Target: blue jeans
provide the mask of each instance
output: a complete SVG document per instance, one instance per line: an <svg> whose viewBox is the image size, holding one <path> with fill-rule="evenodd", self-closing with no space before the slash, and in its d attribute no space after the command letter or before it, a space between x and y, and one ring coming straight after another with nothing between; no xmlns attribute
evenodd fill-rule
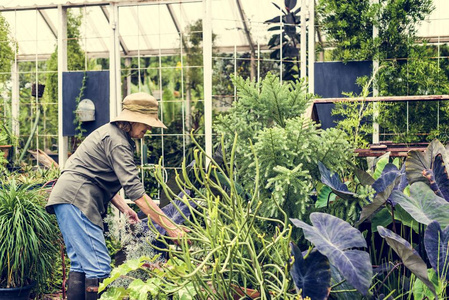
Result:
<svg viewBox="0 0 449 300"><path fill-rule="evenodd" d="M82 272L86 274L86 278L104 278L108 277L111 271L110 265L111 261L106 245L102 229L98 226L92 223L78 208L71 204L58 204L53 206L55 211L60 230L63 236L67 254L71 263L70 271L78 272Z"/></svg>

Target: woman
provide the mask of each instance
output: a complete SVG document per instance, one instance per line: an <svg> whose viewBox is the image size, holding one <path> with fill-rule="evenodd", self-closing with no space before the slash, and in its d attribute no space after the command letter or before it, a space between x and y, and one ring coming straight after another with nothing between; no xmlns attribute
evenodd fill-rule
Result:
<svg viewBox="0 0 449 300"><path fill-rule="evenodd" d="M166 229L169 236L179 239L186 235L184 231L173 223L160 209L145 192L143 185L138 176L138 171L134 162L135 143L132 139L139 139L144 137L145 133L153 127L167 128L157 117L158 103L154 97L145 93L136 93L127 96L123 101L123 109L119 116L109 123L92 132L81 144L75 152L68 160L64 169L52 191L46 208L51 214L55 212L71 264L69 275L67 296L69 300L98 299L98 286L101 281L109 276L111 269L110 265L111 261L104 239L102 219L110 202L128 217L130 223L139 222L137 215L117 192L123 188L127 197L131 200L147 215L154 221Z"/></svg>

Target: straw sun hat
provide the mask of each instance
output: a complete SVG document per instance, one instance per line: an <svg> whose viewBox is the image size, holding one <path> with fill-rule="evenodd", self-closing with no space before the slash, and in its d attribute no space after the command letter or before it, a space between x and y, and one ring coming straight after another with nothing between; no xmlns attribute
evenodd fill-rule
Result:
<svg viewBox="0 0 449 300"><path fill-rule="evenodd" d="M152 127L158 127L167 128L158 118L158 103L156 99L152 96L146 93L138 92L129 95L125 97L122 103L123 105L123 111L111 122L122 121L135 122L142 123L148 125Z"/></svg>

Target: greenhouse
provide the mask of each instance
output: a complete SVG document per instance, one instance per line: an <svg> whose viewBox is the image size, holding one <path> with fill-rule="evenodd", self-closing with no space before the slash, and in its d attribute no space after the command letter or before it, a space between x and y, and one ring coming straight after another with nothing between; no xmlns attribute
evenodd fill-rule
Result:
<svg viewBox="0 0 449 300"><path fill-rule="evenodd" d="M449 2L442 0L0 0L0 174L0 299L340 299L447 299L449 274L449 144Z"/></svg>

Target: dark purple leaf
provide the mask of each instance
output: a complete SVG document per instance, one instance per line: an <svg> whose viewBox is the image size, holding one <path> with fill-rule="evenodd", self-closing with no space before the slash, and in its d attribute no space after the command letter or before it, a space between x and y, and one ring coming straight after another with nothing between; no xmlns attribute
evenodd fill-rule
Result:
<svg viewBox="0 0 449 300"><path fill-rule="evenodd" d="M327 258L317 251L311 252L306 259L303 259L303 255L299 249L294 243L290 243L292 256L294 257L294 262L290 271L292 277L298 291L301 291L302 298L310 297L311 299L318 300L325 299L329 296L330 288L331 275L329 262Z"/></svg>
<svg viewBox="0 0 449 300"><path fill-rule="evenodd" d="M435 157L433 171L435 183L430 182L430 185L432 189L436 192L436 194L442 197L447 201L449 201L449 179L447 171L441 154L440 154Z"/></svg>
<svg viewBox="0 0 449 300"><path fill-rule="evenodd" d="M407 165L403 164L401 170L400 169L401 177L400 181L397 187L398 190L402 192L407 186L409 184L407 179L406 172L406 166Z"/></svg>
<svg viewBox="0 0 449 300"><path fill-rule="evenodd" d="M269 23L267 24L276 23L281 23L281 18L283 23L284 21L284 17L282 16L277 16L273 18L265 21L264 23Z"/></svg>
<svg viewBox="0 0 449 300"><path fill-rule="evenodd" d="M376 194L372 202L362 208L362 210L360 218L357 224L360 224L374 213L384 205L392 193L394 188L399 180L398 177L397 179L381 192Z"/></svg>
<svg viewBox="0 0 449 300"><path fill-rule="evenodd" d="M449 161L446 149L438 140L433 140L426 149L424 153L416 150L408 153L406 161L406 172L408 181L411 185L416 182L424 182L434 190L437 195L444 198L449 202L449 180L445 166Z"/></svg>
<svg viewBox="0 0 449 300"><path fill-rule="evenodd" d="M400 176L400 172L396 166L394 164L388 163L384 168L382 172L380 177L374 182L372 186L374 190L378 193L382 192L396 180L396 178Z"/></svg>
<svg viewBox="0 0 449 300"><path fill-rule="evenodd" d="M321 182L331 188L334 193L340 197L347 200L352 200L356 198L356 194L352 192L350 192L345 184L341 182L340 177L336 174L331 174L331 172L320 162L318 162L319 169L321 176Z"/></svg>
<svg viewBox="0 0 449 300"><path fill-rule="evenodd" d="M285 0L284 3L285 7L289 9L287 10L289 10L293 9L296 5L297 4L297 0Z"/></svg>
<svg viewBox="0 0 449 300"><path fill-rule="evenodd" d="M176 224L180 225L184 223L185 219L190 217L190 211L189 206L180 200L172 200L168 205L164 206L161 210ZM157 224L150 219L150 220L161 235L165 235L166 231L163 227ZM148 223L148 218L144 218L146 219L142 219L143 223L144 230L149 230ZM195 208L196 204L193 202L189 202L191 207ZM177 196L180 198L184 197L184 193L182 192ZM190 191L186 190L186 194L190 195Z"/></svg>
<svg viewBox="0 0 449 300"><path fill-rule="evenodd" d="M426 264L419 255L406 240L401 237L393 232L381 226L378 226L378 231L381 237L385 239L390 246L398 255L402 260L405 266L413 273L435 294L435 287L430 281L427 274L427 268Z"/></svg>
<svg viewBox="0 0 449 300"><path fill-rule="evenodd" d="M440 278L446 278L446 280L449 280L449 238L449 225L442 231L440 225L437 221L434 221L429 224L426 229L424 237L424 243L425 247L430 263Z"/></svg>
<svg viewBox="0 0 449 300"><path fill-rule="evenodd" d="M367 248L366 242L361 233L346 222L338 218L328 214L320 213L313 213L309 216L313 226L309 225L304 222L297 219L290 219L293 224L298 227L303 229L305 238L315 245L318 251L329 259L330 263L335 266L351 285L355 287L361 294L367 295L369 286L370 286L372 277L372 269L368 252L353 249L358 248Z"/></svg>

